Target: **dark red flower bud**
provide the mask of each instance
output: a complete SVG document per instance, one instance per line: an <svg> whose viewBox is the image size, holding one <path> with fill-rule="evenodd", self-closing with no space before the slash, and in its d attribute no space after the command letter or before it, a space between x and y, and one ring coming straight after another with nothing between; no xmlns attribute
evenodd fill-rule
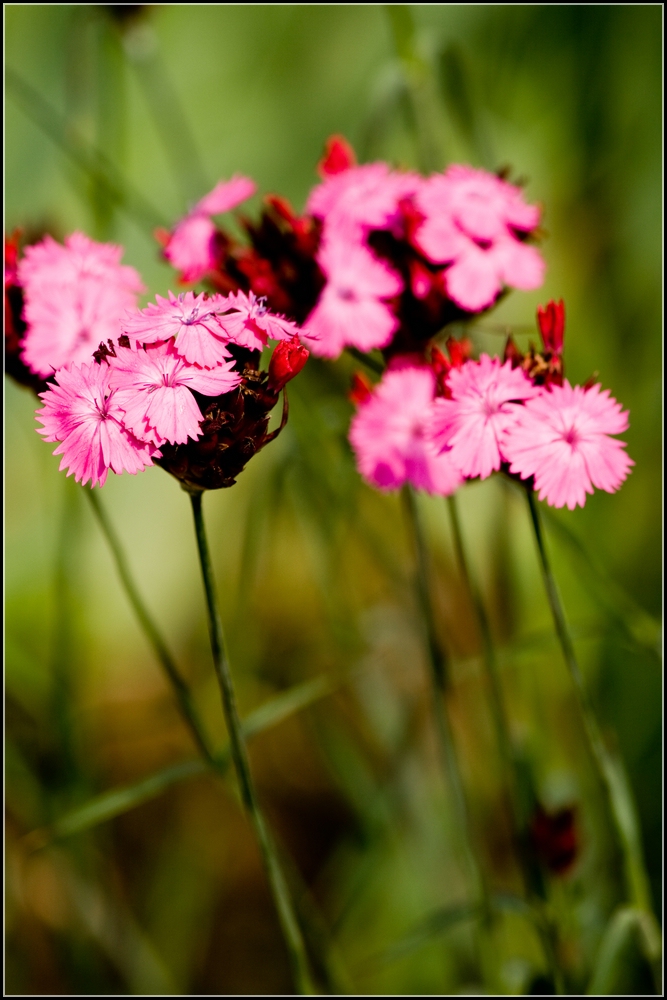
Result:
<svg viewBox="0 0 667 1000"><path fill-rule="evenodd" d="M564 303L562 299L557 303L552 300L544 307L538 307L537 318L545 350L558 354L562 352L563 345L565 318Z"/></svg>
<svg viewBox="0 0 667 1000"><path fill-rule="evenodd" d="M274 351L269 366L268 386L276 391L282 389L286 383L296 376L304 366L310 353L300 342L299 337L295 336L288 341L279 342Z"/></svg>
<svg viewBox="0 0 667 1000"><path fill-rule="evenodd" d="M351 146L342 135L333 135L326 142L324 156L318 165L317 171L320 177L324 178L343 172L356 164L356 156Z"/></svg>
<svg viewBox="0 0 667 1000"><path fill-rule="evenodd" d="M449 337L446 342L447 349L451 360L452 367L459 368L467 361L471 354L472 350L472 342L467 338L463 338L459 340Z"/></svg>
<svg viewBox="0 0 667 1000"><path fill-rule="evenodd" d="M373 389L372 385L368 379L363 373L355 372L352 376L352 385L348 395L350 400L358 407L370 399Z"/></svg>
<svg viewBox="0 0 667 1000"><path fill-rule="evenodd" d="M535 852L544 866L555 874L562 875L566 873L575 861L578 851L578 840L575 822L575 809L570 806L549 814L539 805L533 816L530 827L530 834Z"/></svg>
<svg viewBox="0 0 667 1000"><path fill-rule="evenodd" d="M503 361L504 363L510 360L511 362L512 369L514 369L521 366L524 360L524 356L516 344L511 335L509 335L505 346Z"/></svg>
<svg viewBox="0 0 667 1000"><path fill-rule="evenodd" d="M437 346L433 345L431 349L431 366L436 376L437 386L437 394L451 399L451 393L446 383L447 377L452 367L449 360Z"/></svg>

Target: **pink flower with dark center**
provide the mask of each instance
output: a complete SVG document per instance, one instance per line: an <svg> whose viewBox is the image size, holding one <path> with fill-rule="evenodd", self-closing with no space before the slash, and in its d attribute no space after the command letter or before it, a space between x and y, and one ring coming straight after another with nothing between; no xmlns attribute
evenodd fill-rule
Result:
<svg viewBox="0 0 667 1000"><path fill-rule="evenodd" d="M624 432L628 426L628 413L598 384L587 390L580 386L572 387L566 379L562 386L553 385L515 410L514 419L505 432L502 448L512 471L525 479L533 475L540 500L546 499L551 506L573 509L586 503L586 494L593 494L593 486L614 493L625 479L634 463L624 451L625 443L610 436Z"/></svg>
<svg viewBox="0 0 667 1000"><path fill-rule="evenodd" d="M153 343L175 338L175 350L190 363L213 369L230 357L226 344L230 338L222 323L221 313L230 307L228 298L220 295L207 296L205 292L197 295L190 291L175 296L170 290L168 300L156 295L156 304L150 303L142 310L136 310L122 319L122 330L135 343Z"/></svg>
<svg viewBox="0 0 667 1000"><path fill-rule="evenodd" d="M403 289L403 283L397 274L359 243L336 238L324 243L318 252L317 261L327 278L327 282L314 309L307 319L307 332L302 337L315 354L321 357L335 358L349 345L365 352L387 346L398 326L398 320L384 299L399 295Z"/></svg>
<svg viewBox="0 0 667 1000"><path fill-rule="evenodd" d="M437 447L447 450L451 460L463 476L486 478L494 471L499 469L504 456L501 449L506 430L513 422L518 409L517 402L531 398L539 393L521 369L512 369L510 360L503 365L497 358L482 354L478 362L468 361L459 368L452 368L446 380L452 399L436 399L430 433Z"/></svg>
<svg viewBox="0 0 667 1000"><path fill-rule="evenodd" d="M440 452L429 436L436 389L435 373L428 367L401 360L386 371L381 381L361 405L352 421L349 436L359 471L369 483L384 491L396 489L407 482L432 494L449 495L461 484L462 478L447 452Z"/></svg>
<svg viewBox="0 0 667 1000"><path fill-rule="evenodd" d="M251 291L247 294L239 290L223 299L225 312L219 316L219 321L229 341L252 350L263 350L267 345L268 339L279 340L291 339L302 334L300 328L293 322L280 315L271 312L268 308L264 297L258 297Z"/></svg>
<svg viewBox="0 0 667 1000"><path fill-rule="evenodd" d="M476 312L491 305L505 284L526 291L540 286L544 273L544 263L537 250L517 239L517 233L527 233L535 229L539 221L539 209L526 203L520 189L485 171L456 165L449 168L445 174L434 175L422 184L416 194L415 205L425 218L414 237L417 245L433 263L452 264L443 274L444 285L448 295L462 308Z"/></svg>
<svg viewBox="0 0 667 1000"><path fill-rule="evenodd" d="M104 486L109 468L119 475L124 471L134 474L151 465L153 457L160 457L160 452L151 444L134 436L125 426L123 409L118 405L115 392L110 386L110 372L106 365L70 365L59 370L55 375L56 383L40 394L45 406L37 412L37 420L44 425L36 430L48 441L61 441L53 453L62 455L60 470L68 469L67 475L73 475L78 483Z"/></svg>
<svg viewBox="0 0 667 1000"><path fill-rule="evenodd" d="M139 437L159 445L167 441L172 444L184 444L189 438L196 439L200 436L200 422L203 417L192 391L211 397L228 392L241 383L241 375L232 370L232 362L222 363L213 370L205 370L187 363L176 351L171 341L137 349L117 347L115 357L109 357L109 383L116 392L115 397L117 405L123 408L125 426Z"/></svg>
<svg viewBox="0 0 667 1000"><path fill-rule="evenodd" d="M24 338L22 360L34 372L45 378L64 365L89 360L100 341L117 338L120 331L120 320L126 310L136 305L136 294L144 290L141 280L135 268L119 264L124 250L120 246L96 243L80 232L67 236L64 247L49 236L37 244L27 247L17 269L19 281L25 292L24 318L28 327Z"/></svg>
<svg viewBox="0 0 667 1000"><path fill-rule="evenodd" d="M392 171L386 163L379 162L349 168L328 176L323 183L315 187L309 196L306 207L308 213L325 221L344 220L356 226L369 229L385 227L396 218L400 200L414 194L423 182L418 175L406 172Z"/></svg>
<svg viewBox="0 0 667 1000"><path fill-rule="evenodd" d="M176 226L164 250L164 255L176 269L180 271L184 281L194 283L200 280L216 266L214 247L216 229L210 217L230 210L253 195L256 189L254 182L248 178L238 175L227 182L221 180L212 191L202 198L188 214Z"/></svg>

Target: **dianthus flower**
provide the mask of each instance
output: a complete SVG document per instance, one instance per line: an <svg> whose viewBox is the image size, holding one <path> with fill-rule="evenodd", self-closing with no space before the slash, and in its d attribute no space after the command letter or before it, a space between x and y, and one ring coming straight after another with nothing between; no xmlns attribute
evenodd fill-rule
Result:
<svg viewBox="0 0 667 1000"><path fill-rule="evenodd" d="M503 442L504 455L510 463L510 471L525 479L533 476L540 500L545 499L552 506L574 508L585 504L587 494L592 494L595 487L614 493L627 476L634 463L624 451L625 443L610 436L624 432L628 426L628 414L599 384L587 389L564 380L563 386L553 385L515 410L514 418L506 430Z"/></svg>
<svg viewBox="0 0 667 1000"><path fill-rule="evenodd" d="M447 452L440 452L428 434L436 390L436 375L428 366L397 359L393 366L385 372L381 381L360 406L352 421L349 435L360 473L373 485L382 490L393 490L409 481L414 487L435 494L450 495L463 480Z"/></svg>
<svg viewBox="0 0 667 1000"><path fill-rule="evenodd" d="M215 247L216 228L210 217L230 210L254 194L256 187L253 181L238 175L227 182L220 181L212 191L201 199L185 218L178 223L165 245L164 256L181 274L183 281L193 283L199 281L216 266Z"/></svg>
<svg viewBox="0 0 667 1000"><path fill-rule="evenodd" d="M123 422L137 437L160 445L167 441L172 444L183 444L190 438L194 440L200 436L200 425L203 417L192 390L208 397L215 397L230 391L241 383L241 376L232 370L233 361L222 363L213 370L205 370L187 363L176 351L172 341L137 349L122 347L115 348L115 356L107 356L106 362L109 366L109 384L115 391L115 403L124 410Z"/></svg>
<svg viewBox="0 0 667 1000"><path fill-rule="evenodd" d="M479 477L483 479L499 469L504 456L501 449L505 433L512 423L519 408L516 403L537 395L539 391L520 369L512 369L511 362L501 363L498 358L482 354L478 362L471 361L451 370L447 378L447 383L452 399L436 399L430 431L436 446L447 450L451 461L464 477Z"/></svg>
<svg viewBox="0 0 667 1000"><path fill-rule="evenodd" d="M231 294L225 299L219 297L224 304L225 313L219 316L220 324L230 342L251 350L263 350L267 345L268 339L281 340L291 339L301 334L300 328L294 322L269 310L263 297L258 297L251 291L247 294L241 291Z"/></svg>
<svg viewBox="0 0 667 1000"><path fill-rule="evenodd" d="M362 229L382 228L388 225L396 218L400 200L416 193L422 181L418 175L406 172L392 171L386 162L378 162L359 166L353 166L326 177L323 183L315 187L309 196L306 207L307 212L325 222L325 228L330 224L342 220Z"/></svg>
<svg viewBox="0 0 667 1000"><path fill-rule="evenodd" d="M126 471L134 475L152 464L152 459L160 456L160 452L151 444L137 438L125 426L124 413L110 384L110 371L107 365L92 364L79 366L73 364L60 369L55 375L56 383L40 394L45 406L36 412L38 421L44 425L36 430L49 442L60 441L53 454L62 454L60 470L68 469L67 475L73 475L78 483L104 486L109 468L118 474Z"/></svg>
<svg viewBox="0 0 667 1000"><path fill-rule="evenodd" d="M520 189L485 171L458 165L423 182L415 194L415 205L424 218L413 237L417 246L433 263L450 265L442 276L446 292L460 307L475 312L491 305L504 285L526 290L540 287L544 273L544 262L535 248L525 244L517 237L535 229L539 221L539 208L526 204Z"/></svg>
<svg viewBox="0 0 667 1000"><path fill-rule="evenodd" d="M226 345L230 338L228 332L222 325L220 313L229 307L228 298L218 295L208 296L205 292L197 295L190 291L175 296L170 290L167 300L156 294L156 303L149 303L145 309L128 313L122 320L123 331L134 343L152 343L175 338L175 349L187 362L209 368L214 368L230 356Z"/></svg>
<svg viewBox="0 0 667 1000"><path fill-rule="evenodd" d="M317 261L327 280L316 306L307 319L307 329L304 339L316 356L336 358L346 346L353 346L364 352L388 345L398 326L398 321L384 299L399 295L403 287L400 277L362 245L352 241L348 245L340 236L324 243L318 252Z"/></svg>
<svg viewBox="0 0 667 1000"><path fill-rule="evenodd" d="M141 280L135 268L119 264L124 250L119 246L97 243L80 233L75 233L66 238L64 247L48 235L40 243L27 247L17 267L18 278L24 293L24 318L27 324L22 353L23 362L35 373L45 378L66 364L88 360L99 343L120 334L120 319L125 310L136 305L136 294L144 290Z"/></svg>

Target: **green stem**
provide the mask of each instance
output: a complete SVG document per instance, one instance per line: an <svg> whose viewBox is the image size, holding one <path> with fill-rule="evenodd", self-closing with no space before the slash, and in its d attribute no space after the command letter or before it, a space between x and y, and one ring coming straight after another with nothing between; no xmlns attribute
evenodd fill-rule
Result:
<svg viewBox="0 0 667 1000"><path fill-rule="evenodd" d="M212 766L216 767L216 761L190 693L160 633L142 599L133 580L126 558L117 535L94 489L84 489L83 491L91 506L95 517L110 548L120 579L134 612L166 675L174 690L181 714L192 735L195 743L205 760Z"/></svg>
<svg viewBox="0 0 667 1000"><path fill-rule="evenodd" d="M535 924L540 935L549 970L558 994L564 993L563 979L557 959L557 936L555 928L544 911L541 878L536 870L528 840L528 818L525 797L522 793L523 779L511 740L489 619L479 590L471 574L466 554L457 503L454 495L450 495L447 500L452 527L455 551L460 575L467 590L477 618L483 645L483 662L486 675L495 730L509 792L513 833L524 881L525 889L536 917Z"/></svg>
<svg viewBox="0 0 667 1000"><path fill-rule="evenodd" d="M430 672L432 702L443 766L449 782L458 824L460 844L466 863L475 901L481 908L484 923L488 925L491 912L491 906L487 888L480 865L472 849L473 839L469 812L449 718L446 709L446 695L449 684L447 657L438 638L430 595L429 579L430 573L429 559L414 493L411 487L405 486L402 492L407 519L412 530L417 566L417 592L425 630Z"/></svg>
<svg viewBox="0 0 667 1000"><path fill-rule="evenodd" d="M551 570L544 539L540 516L533 489L527 485L526 492L540 560L544 584L556 631L566 663L572 679L590 750L609 798L610 807L623 855L628 895L633 905L645 913L652 915L649 883L644 861L639 820L628 779L621 759L607 747L603 739L594 710L580 671L559 593Z"/></svg>
<svg viewBox="0 0 667 1000"><path fill-rule="evenodd" d="M207 605L210 640L215 670L221 693L223 708L228 730L231 752L243 802L255 831L288 951L296 986L300 994L311 994L316 992L312 982L306 950L277 851L260 807L251 774L246 746L236 705L235 693L225 646L221 617L218 609L213 571L202 514L202 494L191 492L191 499L199 557Z"/></svg>

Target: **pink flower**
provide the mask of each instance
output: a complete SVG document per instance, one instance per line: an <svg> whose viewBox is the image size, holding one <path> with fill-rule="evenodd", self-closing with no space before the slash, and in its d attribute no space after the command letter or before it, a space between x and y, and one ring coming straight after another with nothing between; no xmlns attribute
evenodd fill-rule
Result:
<svg viewBox="0 0 667 1000"><path fill-rule="evenodd" d="M415 193L423 181L418 175L406 172L391 171L387 163L379 162L349 168L327 176L323 183L315 187L309 196L306 207L308 213L327 222L343 219L359 227L378 228L387 226L397 215L399 200Z"/></svg>
<svg viewBox="0 0 667 1000"><path fill-rule="evenodd" d="M124 471L135 474L152 464L152 458L161 456L154 446L131 435L124 424L123 413L110 386L110 372L106 365L70 365L59 370L55 375L56 383L40 394L45 406L37 412L37 420L44 425L36 431L47 440L61 442L53 453L62 455L60 470L68 469L67 476L74 474L76 482L104 485L109 468L119 475Z"/></svg>
<svg viewBox="0 0 667 1000"><path fill-rule="evenodd" d="M230 307L229 300L221 295L207 296L205 292L197 295L190 291L175 296L169 291L168 300L156 295L156 304L149 303L144 310L136 310L122 320L122 329L134 343L153 343L174 338L176 351L190 363L213 369L230 357L226 344L230 337L222 325L221 312Z"/></svg>
<svg viewBox="0 0 667 1000"><path fill-rule="evenodd" d="M144 290L139 275L134 268L120 265L123 249L119 246L97 243L78 232L67 237L63 247L48 235L38 244L27 247L17 270L25 298L24 317L28 325L21 357L31 370L45 378L66 364L88 361L101 341L118 338L120 330L120 319L125 310L136 305L136 294Z"/></svg>
<svg viewBox="0 0 667 1000"><path fill-rule="evenodd" d="M510 360L502 366L499 359L482 353L479 362L468 361L459 368L452 368L446 381L453 398L436 400L430 432L436 445L448 451L451 460L464 476L486 478L495 470L499 470L502 460L501 445L507 428L512 424L517 410L516 401L528 399L540 392L532 384L521 369L512 369Z"/></svg>
<svg viewBox="0 0 667 1000"><path fill-rule="evenodd" d="M256 186L251 179L241 176L235 176L228 182L220 181L212 191L201 199L183 220L178 223L165 248L164 255L176 269L180 271L184 281L193 283L198 281L216 266L214 247L216 229L210 217L230 210L254 194Z"/></svg>
<svg viewBox="0 0 667 1000"><path fill-rule="evenodd" d="M173 444L185 443L188 438L197 439L200 435L200 421L204 418L191 390L212 397L228 392L241 383L241 376L232 370L232 362L223 363L211 371L188 364L176 351L171 341L143 348L116 348L116 358L109 357L109 383L115 391L116 404L124 409L124 425L139 437L159 445L167 441Z"/></svg>
<svg viewBox="0 0 667 1000"><path fill-rule="evenodd" d="M504 284L524 290L536 288L543 282L544 262L537 251L517 238L517 232L531 232L539 223L539 208L526 204L520 189L485 171L454 165L443 174L434 175L422 184L416 193L415 204L425 218L415 235L417 245L433 263L452 264L443 274L446 293L462 308L475 312L492 304Z"/></svg>
<svg viewBox="0 0 667 1000"><path fill-rule="evenodd" d="M399 276L361 244L353 240L347 243L341 237L325 242L318 251L317 262L327 278L327 282L314 309L307 319L307 333L302 337L315 354L322 357L336 358L348 344L365 352L388 345L398 325L398 320L383 299L399 295L403 287Z"/></svg>
<svg viewBox="0 0 667 1000"><path fill-rule="evenodd" d="M264 297L257 298L251 290L247 295L241 291L229 295L226 299L219 297L225 304L225 313L219 316L219 321L229 341L252 350L262 350L267 345L268 339L279 340L291 339L302 334L300 328L293 322L268 310Z"/></svg>
<svg viewBox="0 0 667 1000"><path fill-rule="evenodd" d="M373 485L382 490L396 489L407 481L417 488L435 494L450 495L463 479L446 452L440 453L429 437L428 431L432 415L436 386L436 376L430 368L402 361L387 370L379 384L359 409L352 421L349 435L360 473Z"/></svg>
<svg viewBox="0 0 667 1000"><path fill-rule="evenodd" d="M598 384L587 390L579 386L572 387L566 379L562 386L553 385L515 410L515 418L505 433L503 450L513 472L524 478L534 476L540 500L545 499L552 506L574 508L585 504L587 493L592 494L595 487L614 493L627 476L634 463L624 451L625 443L609 436L624 432L628 426L628 413Z"/></svg>

